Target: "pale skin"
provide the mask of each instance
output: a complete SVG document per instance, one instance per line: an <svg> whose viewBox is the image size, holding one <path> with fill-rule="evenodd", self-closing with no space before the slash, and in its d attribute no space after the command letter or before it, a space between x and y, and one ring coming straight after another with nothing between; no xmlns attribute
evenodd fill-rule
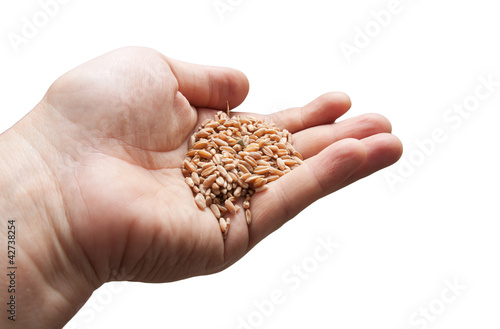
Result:
<svg viewBox="0 0 500 329"><path fill-rule="evenodd" d="M401 143L391 132L390 122L378 114L367 114L341 121L337 120L351 107L350 99L343 93L324 94L303 107L289 109L267 116L281 128L286 128L294 134L296 149L307 159L303 165L269 185L268 190L253 197L251 209L254 221L248 227L242 211L231 217L231 226L227 239L223 240L217 221L209 210L199 210L180 170L188 145L189 137L204 119L226 108L226 101L233 108L242 103L248 92L249 84L243 73L232 69L195 65L170 59L151 49L139 48L124 48L99 57L65 74L52 85L42 100L29 114L0 136L0 208L1 220L0 241L7 241L7 218L15 218L17 227L17 315L15 324L8 320L2 306L0 328L60 328L72 318L94 290L107 281L120 280L147 282L167 282L221 271L240 259L254 246L313 202L397 161L402 153ZM9 296L2 288L0 304L6 305ZM0 264L3 269L7 267L7 257L1 257Z"/></svg>

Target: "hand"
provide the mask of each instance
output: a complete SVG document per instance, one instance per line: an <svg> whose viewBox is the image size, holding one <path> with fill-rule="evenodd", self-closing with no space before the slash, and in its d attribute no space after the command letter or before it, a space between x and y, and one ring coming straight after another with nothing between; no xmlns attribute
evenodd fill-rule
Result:
<svg viewBox="0 0 500 329"><path fill-rule="evenodd" d="M51 307L41 316L34 312L24 312L24 323L42 328L61 326L71 318L95 289L106 281L123 280L150 282L166 282L223 270L238 260L260 241L314 201L397 161L403 149L398 139L390 134L391 125L384 117L372 114L334 123L350 106L350 99L342 93L325 94L304 107L286 110L269 116L277 125L294 133L296 149L307 159L303 165L269 185L269 189L252 198L253 223L247 227L242 211L231 217L231 227L227 239L223 240L217 221L209 210L199 211L180 170L190 136L203 120L224 109L228 100L233 108L243 101L248 91L248 81L242 73L231 69L193 65L169 59L152 50L140 48L126 48L104 55L65 74L52 85L40 104L16 125L0 137L0 150L9 157L1 160L2 214L16 219L20 227L19 244L24 256L19 259L19 273L25 277L21 293L31 297L33 309L50 301Z"/></svg>

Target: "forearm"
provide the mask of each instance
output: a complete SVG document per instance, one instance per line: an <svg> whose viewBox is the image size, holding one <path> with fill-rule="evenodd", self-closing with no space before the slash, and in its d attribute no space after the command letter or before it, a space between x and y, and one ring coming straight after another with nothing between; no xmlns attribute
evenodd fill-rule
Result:
<svg viewBox="0 0 500 329"><path fill-rule="evenodd" d="M27 138L12 128L0 136L0 246L0 273L6 272L0 278L0 306L0 328L60 328L70 319L89 297L92 292L94 283L87 282L74 259L75 255L68 239L71 235L65 218L64 203L58 190L57 183L38 149L31 144L30 138L40 138L34 130L29 132L32 136Z"/></svg>

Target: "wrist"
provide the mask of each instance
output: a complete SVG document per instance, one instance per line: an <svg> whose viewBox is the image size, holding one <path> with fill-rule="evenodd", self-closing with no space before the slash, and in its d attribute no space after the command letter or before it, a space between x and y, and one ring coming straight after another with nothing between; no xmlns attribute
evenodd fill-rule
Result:
<svg viewBox="0 0 500 329"><path fill-rule="evenodd" d="M9 218L15 220L16 231L15 238L15 292L10 293L5 289L0 289L0 305L6 305L13 295L16 302L15 322L8 319L9 314L1 307L0 327L7 328L14 325L23 327L50 328L62 327L77 311L99 285L90 265L85 263L85 255L72 240L71 228L66 217L66 206L60 191L60 179L52 164L57 157L57 153L53 151L34 121L34 111L0 137L0 207L0 237L2 241L8 241L7 226ZM5 272L10 265L6 246L0 250L0 273ZM3 274L0 286L5 286L9 277Z"/></svg>

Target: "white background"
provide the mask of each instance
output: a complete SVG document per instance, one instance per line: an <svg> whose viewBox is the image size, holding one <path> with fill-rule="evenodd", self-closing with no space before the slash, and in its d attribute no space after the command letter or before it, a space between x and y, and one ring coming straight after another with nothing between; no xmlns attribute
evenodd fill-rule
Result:
<svg viewBox="0 0 500 329"><path fill-rule="evenodd" d="M499 328L500 254L498 195L498 158L500 86L496 86L487 99L481 100L461 123L445 121L447 111L467 100L472 106L480 77L500 82L499 14L492 0L456 1L400 0L397 12L381 27L372 14L390 7L391 0L361 1L221 0L232 8L221 16L214 7L214 0L168 1L68 0L27 43L14 48L8 37L14 33L22 36L23 17L30 21L43 9L36 0L0 2L0 130L5 131L36 105L55 78L85 61L119 47L133 45L152 47L171 57L197 63L235 67L248 75L251 91L240 109L262 113L303 105L327 91L344 91L350 95L354 106L346 118L374 111L391 119L394 133L402 139L405 150L401 162L313 204L284 227L266 239L239 262L223 273L166 284L121 283L102 287L65 328L238 328L240 318L255 328L458 328ZM319 239L337 241L340 247L319 262L313 259ZM430 139L435 128L447 137L423 153L415 142ZM360 47L348 60L341 50L342 43L356 44ZM295 265L306 266L308 277L301 278L288 272ZM359 31L369 27L370 38L360 45ZM280 291L280 304L262 303ZM428 307L430 314L427 321L417 313ZM459 283L458 297L446 286ZM256 304L266 305L262 312Z"/></svg>

